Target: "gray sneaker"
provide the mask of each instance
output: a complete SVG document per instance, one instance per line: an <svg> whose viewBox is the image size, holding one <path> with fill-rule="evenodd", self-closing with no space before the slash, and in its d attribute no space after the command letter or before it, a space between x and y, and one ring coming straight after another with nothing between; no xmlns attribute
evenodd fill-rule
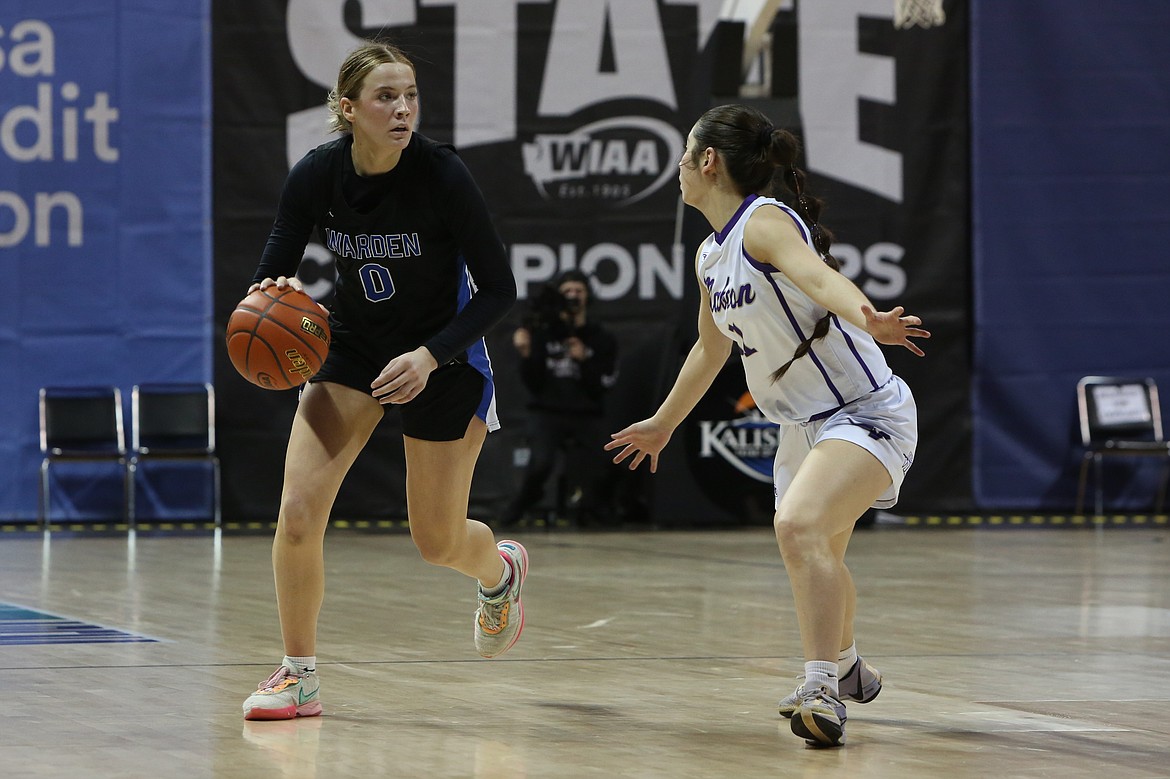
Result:
<svg viewBox="0 0 1170 779"><path fill-rule="evenodd" d="M482 657L491 658L501 655L516 643L524 626L524 613L521 601L521 591L528 569L528 556L524 547L516 541L504 540L497 544L500 553L512 566L512 578L509 587L498 595L488 598L479 590L479 606L476 612L474 636L476 649Z"/></svg>
<svg viewBox="0 0 1170 779"><path fill-rule="evenodd" d="M315 672L298 673L295 668L282 664L272 675L260 683L257 690L248 697L243 705L245 720L281 720L320 715L322 711L319 693L320 683Z"/></svg>
<svg viewBox="0 0 1170 779"><path fill-rule="evenodd" d="M840 699L854 701L860 703L867 703L875 699L882 689L882 674L859 657L856 663L839 681ZM791 694L780 700L778 708L781 715L787 718L791 718L799 703L803 690L802 684Z"/></svg>
<svg viewBox="0 0 1170 779"><path fill-rule="evenodd" d="M791 719L791 729L794 734L805 739L807 744L816 747L832 747L841 746L845 740L844 728L847 718L845 705L825 687L821 686L808 690L802 687L802 695Z"/></svg>

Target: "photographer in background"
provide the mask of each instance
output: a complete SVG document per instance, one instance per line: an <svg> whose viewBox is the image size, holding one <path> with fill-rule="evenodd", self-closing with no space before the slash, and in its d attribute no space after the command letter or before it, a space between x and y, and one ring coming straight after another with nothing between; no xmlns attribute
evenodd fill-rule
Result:
<svg viewBox="0 0 1170 779"><path fill-rule="evenodd" d="M533 299L521 326L513 333L513 344L521 358L520 375L530 395L530 457L521 487L500 518L499 526L515 525L540 499L560 453L565 457L566 500L580 525L598 521L603 501L601 486L607 460L601 448L609 438L604 423L604 397L617 379L617 342L613 335L587 317L591 293L589 277L578 270L565 271Z"/></svg>

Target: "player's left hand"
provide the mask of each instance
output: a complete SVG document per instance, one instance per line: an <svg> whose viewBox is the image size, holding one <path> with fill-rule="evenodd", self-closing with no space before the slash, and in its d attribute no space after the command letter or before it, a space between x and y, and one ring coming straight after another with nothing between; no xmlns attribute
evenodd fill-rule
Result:
<svg viewBox="0 0 1170 779"><path fill-rule="evenodd" d="M863 304L861 310L865 318L867 330L874 339L882 344L903 346L918 356L925 356L924 351L909 338L930 338L930 332L919 327L922 323L921 319L915 316L904 316L904 308L899 306L888 312L878 312L869 306Z"/></svg>
<svg viewBox="0 0 1170 779"><path fill-rule="evenodd" d="M383 369L379 375L371 384L373 397L381 404L405 404L419 395L425 387L430 374L437 366L437 361L426 347L420 347L415 350L393 358Z"/></svg>

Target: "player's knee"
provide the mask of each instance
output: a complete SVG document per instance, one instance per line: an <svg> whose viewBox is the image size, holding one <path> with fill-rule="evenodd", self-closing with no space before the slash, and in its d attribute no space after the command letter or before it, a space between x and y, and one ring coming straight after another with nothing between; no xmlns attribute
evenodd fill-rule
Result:
<svg viewBox="0 0 1170 779"><path fill-rule="evenodd" d="M440 534L420 533L414 533L413 538L415 545L424 561L433 565L449 567L456 561L458 548L457 542L454 538Z"/></svg>
<svg viewBox="0 0 1170 779"><path fill-rule="evenodd" d="M774 518L774 529L781 553L785 560L799 559L822 539L823 533L818 532L818 516L814 511L782 502L780 507L776 512Z"/></svg>
<svg viewBox="0 0 1170 779"><path fill-rule="evenodd" d="M328 517L328 507L322 509L312 501L298 496L294 493L286 493L282 500L277 531L285 542L296 544L319 540L324 533Z"/></svg>

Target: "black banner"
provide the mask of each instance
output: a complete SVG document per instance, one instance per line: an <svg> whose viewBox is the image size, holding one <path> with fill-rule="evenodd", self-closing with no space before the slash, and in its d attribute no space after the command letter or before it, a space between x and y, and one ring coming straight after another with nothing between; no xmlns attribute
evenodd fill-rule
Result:
<svg viewBox="0 0 1170 779"><path fill-rule="evenodd" d="M515 454L524 447L525 399L509 337L531 295L563 269L577 267L595 276L594 315L619 335L621 377L609 401L613 430L650 413L663 396L693 338L696 311L693 251L709 229L680 214L676 164L691 124L709 106L716 55L712 2L665 0L383 4L318 0L258 1L242 6L222 0L214 4L216 322L222 326L252 277L289 164L326 137L323 103L341 60L362 36L383 34L405 49L417 66L422 105L421 133L454 143L481 185L509 250L521 297L511 319L487 338L499 389L500 432L489 436L474 484L471 515L489 517L516 486ZM840 236L834 252L879 307L897 302L923 317L935 333L924 362L889 355L919 399L922 445L904 492L905 507L955 507L969 503L967 298L966 9L951 10L946 28L895 32L889 20L862 15L868 1L802 7L798 49L777 50L801 74L799 94L762 99L762 106L806 138L812 185L830 201L825 221ZM294 394L264 392L238 378L221 350L216 359L226 516L267 519L274 515ZM334 513L347 519L405 516L400 429L392 411L347 478ZM696 439L676 435L671 465L653 479L612 469L625 495L684 490L702 478L715 478L733 490L744 474L683 466ZM316 298L327 303L333 285L324 249L310 245L300 275ZM741 521L747 518L728 508L654 513L666 523ZM857 45L842 51L839 31L855 30ZM879 73L853 67L865 57L877 57ZM886 89L886 103L871 99Z"/></svg>

